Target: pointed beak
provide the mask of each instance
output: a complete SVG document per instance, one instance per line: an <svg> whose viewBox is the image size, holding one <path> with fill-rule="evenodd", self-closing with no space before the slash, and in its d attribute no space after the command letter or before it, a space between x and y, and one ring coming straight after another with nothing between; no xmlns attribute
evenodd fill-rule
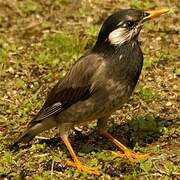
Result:
<svg viewBox="0 0 180 180"><path fill-rule="evenodd" d="M170 10L167 8L162 8L164 9L155 10L151 10L145 11L145 15L146 13L147 15L148 16L144 17L143 21L144 21L155 18L156 17L158 17L163 14L168 12Z"/></svg>

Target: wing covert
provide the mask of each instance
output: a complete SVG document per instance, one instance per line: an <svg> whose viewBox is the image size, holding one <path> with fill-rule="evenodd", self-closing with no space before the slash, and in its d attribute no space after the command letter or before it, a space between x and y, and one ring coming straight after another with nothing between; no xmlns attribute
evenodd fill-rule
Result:
<svg viewBox="0 0 180 180"><path fill-rule="evenodd" d="M56 84L49 94L47 99L42 108L37 115L32 121L40 121L52 115L55 115L61 112L73 104L81 100L84 100L91 96L92 92L91 83L91 79L93 75L96 71L101 63L102 59L102 58L94 54L93 54L80 58L74 65L71 69L65 76L63 79Z"/></svg>

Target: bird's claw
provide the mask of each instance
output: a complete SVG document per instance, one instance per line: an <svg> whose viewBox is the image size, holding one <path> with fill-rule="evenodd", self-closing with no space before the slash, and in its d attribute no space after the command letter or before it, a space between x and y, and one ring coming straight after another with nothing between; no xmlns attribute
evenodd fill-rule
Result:
<svg viewBox="0 0 180 180"><path fill-rule="evenodd" d="M149 152L148 154L144 154L136 153L130 150L125 150L124 153L125 154L123 154L119 152L112 152L112 154L116 157L123 158L127 158L132 162L136 162L134 161L146 159L149 157Z"/></svg>
<svg viewBox="0 0 180 180"><path fill-rule="evenodd" d="M90 167L82 165L80 162L67 161L66 165L67 164L69 166L76 168L80 171L85 172L89 174L100 175L100 173L97 169L96 167Z"/></svg>

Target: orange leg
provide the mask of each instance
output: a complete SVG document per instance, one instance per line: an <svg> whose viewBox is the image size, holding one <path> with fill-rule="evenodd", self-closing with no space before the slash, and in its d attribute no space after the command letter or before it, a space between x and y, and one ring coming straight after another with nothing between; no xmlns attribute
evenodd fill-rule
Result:
<svg viewBox="0 0 180 180"><path fill-rule="evenodd" d="M120 157L123 158L125 156L131 161L145 159L148 157L148 154L139 154L134 152L130 150L116 139L109 133L107 132L103 132L103 135L106 137L114 144L120 149L124 152L124 155L118 152L113 152L113 153L116 157Z"/></svg>
<svg viewBox="0 0 180 180"><path fill-rule="evenodd" d="M71 155L74 162L70 161L69 160L67 164L70 166L72 166L78 169L79 170L87 173L96 175L100 175L100 174L96 168L89 167L82 165L82 164L79 160L74 151L68 139L68 137L65 136L61 137L67 148Z"/></svg>

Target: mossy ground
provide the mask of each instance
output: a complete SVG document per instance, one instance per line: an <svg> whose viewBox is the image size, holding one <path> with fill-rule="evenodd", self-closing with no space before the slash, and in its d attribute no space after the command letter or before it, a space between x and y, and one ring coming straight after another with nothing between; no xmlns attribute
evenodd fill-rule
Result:
<svg viewBox="0 0 180 180"><path fill-rule="evenodd" d="M180 70L179 25L180 8L178 0L162 1L148 0L144 1L134 0L129 1L121 0L49 0L8 0L0 2L0 113L0 179L78 179L178 179L180 175L180 106ZM63 77L74 61L93 45L103 20L117 8L127 8L131 7L149 9L163 6L171 8L169 13L146 24L140 36L141 44L145 59L143 71L140 80L130 101L123 109L116 112L111 118L109 125L110 132L129 147L137 151L151 154L149 160L131 163L127 160L114 158L110 152L117 149L97 134L95 122L82 130L73 132L70 138L73 146L82 161L91 166L97 166L102 174L98 177L80 172L65 165L70 156L63 143L58 138L54 129L38 135L47 139L34 138L31 146L22 148L19 152L10 152L8 147L26 127L27 124L41 107L48 92L57 81Z"/></svg>

